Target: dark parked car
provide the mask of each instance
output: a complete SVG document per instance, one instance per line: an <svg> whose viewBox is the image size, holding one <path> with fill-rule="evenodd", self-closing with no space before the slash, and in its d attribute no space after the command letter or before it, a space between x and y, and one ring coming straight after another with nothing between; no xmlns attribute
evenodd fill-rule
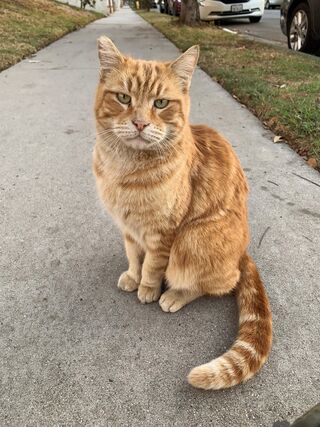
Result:
<svg viewBox="0 0 320 427"><path fill-rule="evenodd" d="M160 12L176 16L178 16L180 15L181 7L181 0L160 0L159 2L160 8Z"/></svg>
<svg viewBox="0 0 320 427"><path fill-rule="evenodd" d="M287 36L289 48L298 51L313 53L319 51L320 47L320 0L284 0L281 9L281 16L280 20L282 32Z"/></svg>
<svg viewBox="0 0 320 427"><path fill-rule="evenodd" d="M169 10L168 9L168 1L166 0L159 0L160 13L164 13L168 14Z"/></svg>
<svg viewBox="0 0 320 427"><path fill-rule="evenodd" d="M181 11L181 0L168 0L168 9L169 14L176 16L179 16Z"/></svg>

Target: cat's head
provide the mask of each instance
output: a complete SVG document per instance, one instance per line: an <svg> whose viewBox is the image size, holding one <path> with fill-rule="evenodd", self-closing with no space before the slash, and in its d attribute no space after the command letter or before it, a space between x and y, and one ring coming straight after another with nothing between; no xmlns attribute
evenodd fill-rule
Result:
<svg viewBox="0 0 320 427"><path fill-rule="evenodd" d="M171 146L177 140L188 120L189 110L189 89L193 72L196 66L199 54L199 46L193 46L173 62L162 62L138 60L122 55L108 37L101 37L98 41L100 65L100 82L98 87L95 110L97 123L97 129L106 144L124 144L129 147L139 150L153 150L157 152L163 151Z"/></svg>

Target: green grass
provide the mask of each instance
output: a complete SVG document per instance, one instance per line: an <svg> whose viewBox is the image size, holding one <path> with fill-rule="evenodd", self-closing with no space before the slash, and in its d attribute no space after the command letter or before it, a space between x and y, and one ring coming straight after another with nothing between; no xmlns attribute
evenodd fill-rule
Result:
<svg viewBox="0 0 320 427"><path fill-rule="evenodd" d="M278 135L283 136L290 146L303 156L315 159L320 169L320 59L309 55L299 54L283 49L256 42L243 37L227 33L212 25L205 25L194 28L179 25L176 18L152 12L138 12L142 17L158 29L182 50L199 43L201 49L199 64L207 73L253 112L262 121Z"/></svg>
<svg viewBox="0 0 320 427"><path fill-rule="evenodd" d="M33 53L69 32L78 29L95 20L104 16L100 14L84 11L50 0L0 0L0 71L12 65L27 56Z"/></svg>

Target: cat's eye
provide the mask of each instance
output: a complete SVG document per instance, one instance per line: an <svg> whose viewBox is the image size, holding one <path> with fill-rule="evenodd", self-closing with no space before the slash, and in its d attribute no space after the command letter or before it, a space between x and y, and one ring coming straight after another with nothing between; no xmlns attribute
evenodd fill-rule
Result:
<svg viewBox="0 0 320 427"><path fill-rule="evenodd" d="M129 104L131 100L131 97L129 95L121 93L118 93L117 95L117 99L123 104Z"/></svg>
<svg viewBox="0 0 320 427"><path fill-rule="evenodd" d="M169 102L169 100L163 99L158 99L154 101L154 106L159 109L162 109L168 106Z"/></svg>

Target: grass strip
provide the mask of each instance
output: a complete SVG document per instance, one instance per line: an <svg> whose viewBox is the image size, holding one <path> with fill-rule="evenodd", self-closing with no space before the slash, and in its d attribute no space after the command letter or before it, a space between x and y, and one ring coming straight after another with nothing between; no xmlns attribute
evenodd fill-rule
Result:
<svg viewBox="0 0 320 427"><path fill-rule="evenodd" d="M98 13L85 11L51 0L0 0L0 71L5 69L61 37L67 33L78 29L97 19L104 16Z"/></svg>

